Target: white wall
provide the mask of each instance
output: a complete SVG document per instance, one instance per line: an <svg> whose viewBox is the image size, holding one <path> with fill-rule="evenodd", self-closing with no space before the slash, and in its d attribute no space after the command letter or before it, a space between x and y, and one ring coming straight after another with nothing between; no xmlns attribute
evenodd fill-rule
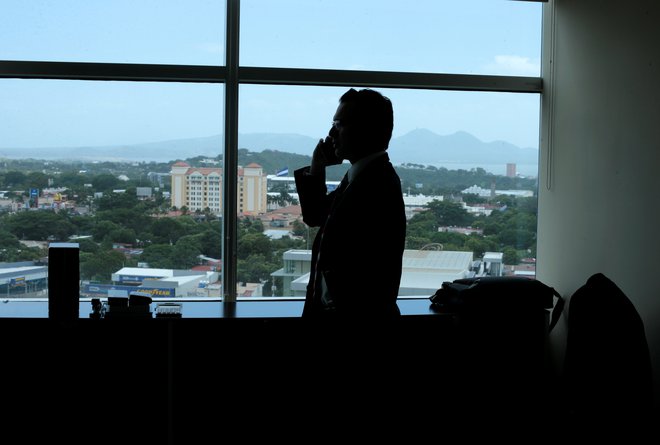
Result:
<svg viewBox="0 0 660 445"><path fill-rule="evenodd" d="M554 28L554 41L545 40L543 75L546 92L543 104L542 152L540 170L538 245L538 278L568 297L594 273L602 272L616 283L632 301L644 321L654 369L655 405L659 407L660 395L660 5L654 0L615 1L609 0L550 0L546 6L545 25ZM561 324L551 340L560 358L565 344L565 324Z"/></svg>

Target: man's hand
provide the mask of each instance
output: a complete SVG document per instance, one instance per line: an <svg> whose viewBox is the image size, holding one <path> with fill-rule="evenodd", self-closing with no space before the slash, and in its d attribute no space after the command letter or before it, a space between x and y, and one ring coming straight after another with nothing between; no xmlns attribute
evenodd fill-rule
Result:
<svg viewBox="0 0 660 445"><path fill-rule="evenodd" d="M336 156L333 141L329 135L324 139L320 139L315 148L313 154L310 169L310 174L315 175L325 175L325 168L328 166L341 164L343 160Z"/></svg>

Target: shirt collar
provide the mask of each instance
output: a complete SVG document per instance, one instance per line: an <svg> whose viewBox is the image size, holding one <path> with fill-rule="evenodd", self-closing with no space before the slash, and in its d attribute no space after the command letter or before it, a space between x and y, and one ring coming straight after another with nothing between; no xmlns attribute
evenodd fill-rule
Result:
<svg viewBox="0 0 660 445"><path fill-rule="evenodd" d="M375 159L386 154L386 151L380 151L375 153L374 153L364 157L353 164L351 166L347 172L347 179L350 184L360 172L370 163Z"/></svg>

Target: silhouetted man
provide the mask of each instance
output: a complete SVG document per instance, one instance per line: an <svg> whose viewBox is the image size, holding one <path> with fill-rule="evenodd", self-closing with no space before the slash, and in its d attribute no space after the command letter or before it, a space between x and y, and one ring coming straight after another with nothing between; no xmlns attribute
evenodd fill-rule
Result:
<svg viewBox="0 0 660 445"><path fill-rule="evenodd" d="M406 219L400 180L386 153L393 130L393 109L390 99L371 89L351 89L341 96L328 137L320 140L313 153L311 165L294 171L304 223L320 229L313 243L311 270L302 317L358 317L365 320L396 319L401 315L396 302L400 283L406 231ZM339 164L348 159L351 166L338 188L327 194L325 167Z"/></svg>

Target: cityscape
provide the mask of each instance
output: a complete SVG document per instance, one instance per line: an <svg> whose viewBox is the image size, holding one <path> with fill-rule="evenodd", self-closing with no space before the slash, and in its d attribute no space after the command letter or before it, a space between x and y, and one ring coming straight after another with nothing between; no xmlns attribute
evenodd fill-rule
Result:
<svg viewBox="0 0 660 445"><path fill-rule="evenodd" d="M76 242L80 249L80 296L93 298L125 295L137 289L158 298L222 298L222 157L198 157L167 163L87 162L23 160L3 160L0 171L0 294L8 298L47 298L47 250L51 242ZM505 175L495 175L481 168L451 170L416 164L396 165L402 181L408 224L408 231L400 298L430 296L445 281L477 275L535 275L536 178L517 174L515 163L508 163ZM309 161L309 157L266 150L260 153L240 149L238 177L238 266L237 298L303 298L309 270L311 241L316 233L302 222L292 171ZM337 172L328 176L328 190L337 185L346 166L337 166Z"/></svg>

